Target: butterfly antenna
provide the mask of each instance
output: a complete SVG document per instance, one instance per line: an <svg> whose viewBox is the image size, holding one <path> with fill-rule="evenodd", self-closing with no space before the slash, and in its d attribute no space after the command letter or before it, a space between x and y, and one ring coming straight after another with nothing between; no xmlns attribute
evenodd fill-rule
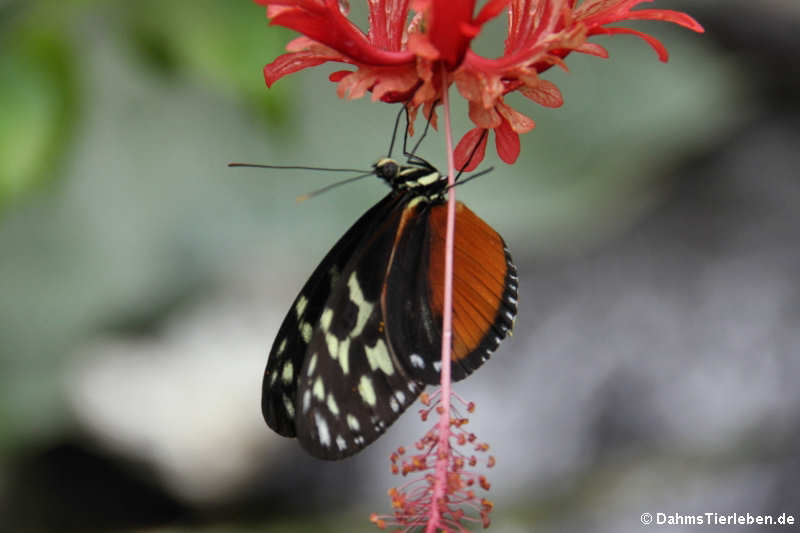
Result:
<svg viewBox="0 0 800 533"><path fill-rule="evenodd" d="M319 195L329 190L339 186L344 185L375 174L374 171L362 174L337 182L333 183L321 188L311 192L298 196L296 199L297 202L302 202L311 198Z"/></svg>
<svg viewBox="0 0 800 533"><path fill-rule="evenodd" d="M308 166L290 166L274 165L256 164L231 162L226 166L233 168L238 167L255 168L276 169L299 170L308 170L332 172L347 172L352 173L354 172L363 173L368 171L361 169L333 168Z"/></svg>
<svg viewBox="0 0 800 533"><path fill-rule="evenodd" d="M489 130L484 130L481 136L478 141L473 148L467 160L464 165L463 165L454 179L457 183L465 169L467 168L475 155L478 149L484 141ZM463 181L468 181L472 179L477 176L471 176Z"/></svg>

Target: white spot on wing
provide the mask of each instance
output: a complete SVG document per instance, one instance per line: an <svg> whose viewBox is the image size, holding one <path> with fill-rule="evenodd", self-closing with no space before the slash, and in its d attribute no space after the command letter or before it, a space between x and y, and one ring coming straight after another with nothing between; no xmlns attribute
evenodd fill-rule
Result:
<svg viewBox="0 0 800 533"><path fill-rule="evenodd" d="M393 396L391 399L390 397L390 407L393 412L397 413L399 410L399 405L397 401Z"/></svg>
<svg viewBox="0 0 800 533"><path fill-rule="evenodd" d="M307 389L306 389L303 395L302 406L303 413L307 412L310 406L311 395L311 391Z"/></svg>
<svg viewBox="0 0 800 533"><path fill-rule="evenodd" d="M346 442L344 438L340 435L338 435L335 440L336 440L336 444L339 450L342 451L346 449Z"/></svg>
<svg viewBox="0 0 800 533"><path fill-rule="evenodd" d="M397 399L397 401L404 405L405 402L405 394L401 391L397 390L394 394Z"/></svg>
<svg viewBox="0 0 800 533"><path fill-rule="evenodd" d="M354 415L350 414L349 413L346 417L346 421L349 428L354 431L359 431L360 429L360 425L357 419Z"/></svg>
<svg viewBox="0 0 800 533"><path fill-rule="evenodd" d="M441 365L442 367L441 361L434 361L433 364L434 369L436 372L440 372L441 370Z"/></svg>
<svg viewBox="0 0 800 533"><path fill-rule="evenodd" d="M326 447L330 446L330 434L327 422L325 420L319 413L315 413L314 417L318 432L320 444Z"/></svg>
<svg viewBox="0 0 800 533"><path fill-rule="evenodd" d="M425 362L423 358L418 354L415 353L410 355L410 361L412 366L416 368L423 369L425 366Z"/></svg>

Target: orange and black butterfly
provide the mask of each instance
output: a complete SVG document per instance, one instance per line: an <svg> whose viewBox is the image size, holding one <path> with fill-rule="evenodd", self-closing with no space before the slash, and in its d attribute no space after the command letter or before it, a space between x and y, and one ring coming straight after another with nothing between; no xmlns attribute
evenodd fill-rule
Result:
<svg viewBox="0 0 800 533"><path fill-rule="evenodd" d="M281 325L269 355L262 390L262 413L268 425L281 436L296 437L310 454L321 459L340 459L354 454L378 438L420 394L426 384L439 384L442 328L447 178L420 157L409 154L405 165L387 157L375 162L372 173L392 187L390 192L359 219L330 250L302 288ZM518 274L504 240L487 224L459 201L456 210L454 273L452 380L461 380L483 364L512 329L517 311Z"/></svg>

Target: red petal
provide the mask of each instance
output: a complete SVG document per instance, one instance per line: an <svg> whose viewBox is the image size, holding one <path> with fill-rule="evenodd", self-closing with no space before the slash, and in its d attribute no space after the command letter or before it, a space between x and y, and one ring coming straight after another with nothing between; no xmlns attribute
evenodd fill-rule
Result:
<svg viewBox="0 0 800 533"><path fill-rule="evenodd" d="M385 1L369 1L369 38L373 45L392 51L400 51L402 47L402 40L409 9L409 0L400 0L389 3Z"/></svg>
<svg viewBox="0 0 800 533"><path fill-rule="evenodd" d="M499 15L508 4L510 0L491 0L486 3L475 18L473 23L479 26L494 18Z"/></svg>
<svg viewBox="0 0 800 533"><path fill-rule="evenodd" d="M513 164L519 155L520 151L520 146L519 135L512 130L510 125L504 119L501 124L494 129L496 140L497 153L501 160L508 164Z"/></svg>
<svg viewBox="0 0 800 533"><path fill-rule="evenodd" d="M303 69L319 65L333 59L319 56L318 54L311 52L297 52L291 53L283 54L270 63L265 66L263 70L266 86L271 87L279 78Z"/></svg>
<svg viewBox="0 0 800 533"><path fill-rule="evenodd" d="M326 9L314 3L314 10L297 8L281 10L275 17L271 18L270 24L283 26L299 32L343 54L357 62L374 65L399 65L413 62L414 58L413 54L405 51L390 51L373 46L362 32L340 12L338 8Z"/></svg>
<svg viewBox="0 0 800 533"><path fill-rule="evenodd" d="M545 107L556 108L563 106L563 97L557 86L553 83L547 80L538 80L538 84L534 86L522 86L519 90L522 95Z"/></svg>
<svg viewBox="0 0 800 533"><path fill-rule="evenodd" d="M574 50L578 52L603 58L608 58L609 54L607 50L602 46L598 44L594 43L587 42Z"/></svg>
<svg viewBox="0 0 800 533"><path fill-rule="evenodd" d="M469 101L469 118L476 126L487 129L494 128L498 126L501 123L502 119L497 111L496 106L485 108L481 105L473 101Z"/></svg>
<svg viewBox="0 0 800 533"><path fill-rule="evenodd" d="M459 142L454 151L454 164L456 169L467 172L474 170L485 157L485 152L488 136L488 131L482 128L474 128L465 134ZM481 143L476 148L477 142Z"/></svg>
<svg viewBox="0 0 800 533"><path fill-rule="evenodd" d="M660 21L671 22L687 28L699 33L704 33L704 28L692 17L685 13L671 10L657 9L643 9L641 10L631 11L626 14L625 20L656 20Z"/></svg>
<svg viewBox="0 0 800 533"><path fill-rule="evenodd" d="M519 134L528 132L535 127L535 123L532 119L510 107L502 101L498 101L495 108L499 114L515 133Z"/></svg>
<svg viewBox="0 0 800 533"><path fill-rule="evenodd" d="M353 73L353 71L348 71L344 70L342 71L338 71L334 72L329 75L329 81L333 82L337 82L341 81L344 77Z"/></svg>
<svg viewBox="0 0 800 533"><path fill-rule="evenodd" d="M589 34L606 34L610 35L621 34L629 34L637 36L644 40L655 50L658 55L659 60L667 63L669 56L668 52L663 44L656 38L642 32L633 29L617 27L607 28L598 27L590 30Z"/></svg>
<svg viewBox="0 0 800 533"><path fill-rule="evenodd" d="M373 95L372 97L373 101L379 100L383 100L387 94L405 94L415 86L418 82L418 78L414 67L410 66L405 68L401 67L391 68L385 67L380 69L379 77L376 83L372 88Z"/></svg>

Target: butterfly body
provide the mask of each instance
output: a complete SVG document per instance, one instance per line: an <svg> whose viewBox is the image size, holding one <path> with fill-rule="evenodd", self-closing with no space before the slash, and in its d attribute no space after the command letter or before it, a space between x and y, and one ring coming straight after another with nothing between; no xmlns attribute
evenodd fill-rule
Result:
<svg viewBox="0 0 800 533"><path fill-rule="evenodd" d="M426 384L439 383L447 180L428 163L420 159L402 165L386 157L374 164L374 174L391 186L392 191L368 211L341 237L304 285L281 326L269 356L262 389L262 411L267 424L280 435L297 438L308 452L322 459L339 459L353 454L377 438L416 399ZM502 237L465 206L458 202L455 233L452 379L463 379L486 360L512 328L517 308L517 273Z"/></svg>

